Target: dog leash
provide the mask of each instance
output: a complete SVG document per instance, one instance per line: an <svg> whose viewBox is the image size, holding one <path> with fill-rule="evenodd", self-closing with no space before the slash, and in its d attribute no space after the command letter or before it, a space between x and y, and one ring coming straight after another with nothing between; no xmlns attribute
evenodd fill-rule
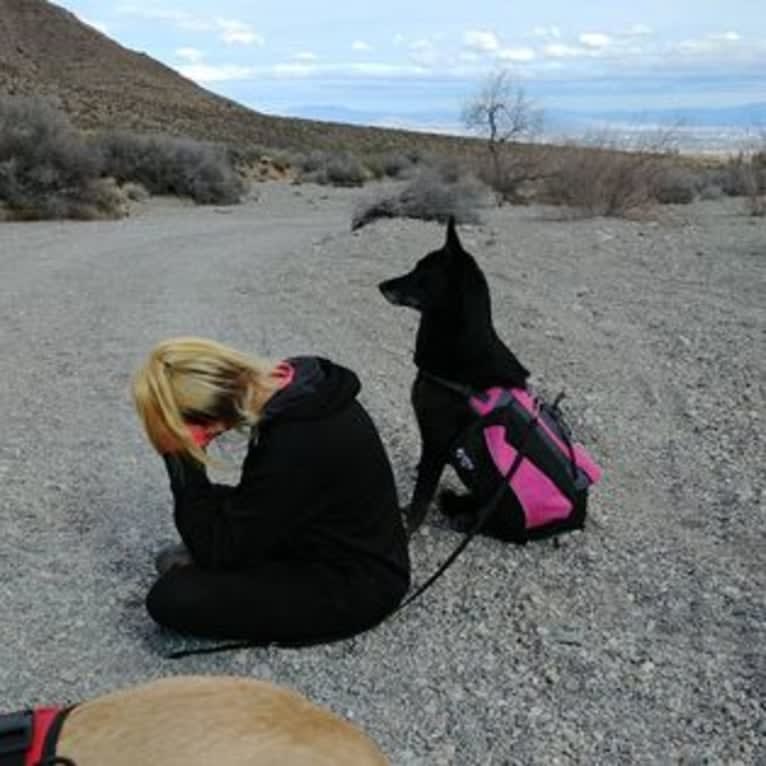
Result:
<svg viewBox="0 0 766 766"><path fill-rule="evenodd" d="M487 503L478 511L475 522L455 549L431 576L394 610L389 617L393 617L416 600L440 578L461 554L473 539L482 529L490 516L509 490L511 481L521 466L530 437L539 422L539 411L530 419L518 448L517 453L509 469L503 477L501 485Z"/></svg>

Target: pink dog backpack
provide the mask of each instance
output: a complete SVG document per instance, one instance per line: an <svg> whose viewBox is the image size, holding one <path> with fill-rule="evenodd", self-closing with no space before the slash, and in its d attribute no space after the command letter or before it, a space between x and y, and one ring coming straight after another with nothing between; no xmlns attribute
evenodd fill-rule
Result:
<svg viewBox="0 0 766 766"><path fill-rule="evenodd" d="M483 532L505 540L523 544L530 540L584 527L589 488L601 479L601 470L582 445L574 441L559 406L563 393L550 406L530 388L523 389L494 387L478 394L467 387L427 374L429 379L466 397L477 417L455 440L447 459L480 505L465 523L463 539L436 571L399 605L396 614L421 596L452 564L477 534Z"/></svg>
<svg viewBox="0 0 766 766"><path fill-rule="evenodd" d="M450 462L462 480L483 506L493 505L482 521L483 531L506 540L523 543L528 540L584 526L589 488L601 479L601 470L582 445L574 441L559 407L563 394L551 406L530 389L494 387L470 398L469 403L478 417L458 438L451 451Z"/></svg>

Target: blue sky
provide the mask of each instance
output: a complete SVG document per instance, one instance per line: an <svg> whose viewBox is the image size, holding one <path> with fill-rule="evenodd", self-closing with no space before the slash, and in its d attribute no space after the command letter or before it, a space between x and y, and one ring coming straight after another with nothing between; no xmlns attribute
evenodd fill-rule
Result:
<svg viewBox="0 0 766 766"><path fill-rule="evenodd" d="M385 0L381 3L339 0L323 3L301 0L266 2L179 0L64 0L60 4L127 47L142 50L204 86L266 112L300 113L306 106L349 109L395 115L455 115L485 74L502 67L510 68L543 108L585 111L728 106L766 100L766 11L761 0L636 0L630 3L551 0L517 3L507 0Z"/></svg>

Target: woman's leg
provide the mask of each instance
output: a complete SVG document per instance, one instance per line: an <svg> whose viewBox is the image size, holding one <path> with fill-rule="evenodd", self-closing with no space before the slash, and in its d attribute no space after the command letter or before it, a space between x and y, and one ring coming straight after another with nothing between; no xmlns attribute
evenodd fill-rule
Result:
<svg viewBox="0 0 766 766"><path fill-rule="evenodd" d="M395 608L406 591L406 583L397 584L388 578L376 578L370 575L355 577L320 563L280 561L267 563L255 569L235 571L215 571L203 570L194 565L173 567L157 581L147 596L147 608L153 619L164 626L180 631L208 637L250 640L257 644L282 643L320 643L350 636L373 627Z"/></svg>

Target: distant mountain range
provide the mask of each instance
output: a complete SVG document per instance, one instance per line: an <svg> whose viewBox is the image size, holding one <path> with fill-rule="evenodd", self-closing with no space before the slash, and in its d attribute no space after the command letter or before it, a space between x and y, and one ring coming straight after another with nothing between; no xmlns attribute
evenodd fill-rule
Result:
<svg viewBox="0 0 766 766"><path fill-rule="evenodd" d="M766 128L766 102L726 107L693 107L636 111L632 110L620 110L585 112L562 111L552 110L549 114L551 119L562 123L603 122L637 125L647 124L670 125L679 124L683 126L694 127L754 128Z"/></svg>
<svg viewBox="0 0 766 766"><path fill-rule="evenodd" d="M643 110L579 111L552 109L544 110L544 133L549 136L580 136L590 130L608 129L612 128L618 131L633 132L661 127L673 128L690 139L690 144L699 145L707 137L722 148L728 143L741 140L748 133L755 135L766 132L766 102L729 107L695 107ZM307 105L288 110L290 116L360 125L369 125L458 134L465 133L458 111L423 111L404 112L360 110L339 106Z"/></svg>

